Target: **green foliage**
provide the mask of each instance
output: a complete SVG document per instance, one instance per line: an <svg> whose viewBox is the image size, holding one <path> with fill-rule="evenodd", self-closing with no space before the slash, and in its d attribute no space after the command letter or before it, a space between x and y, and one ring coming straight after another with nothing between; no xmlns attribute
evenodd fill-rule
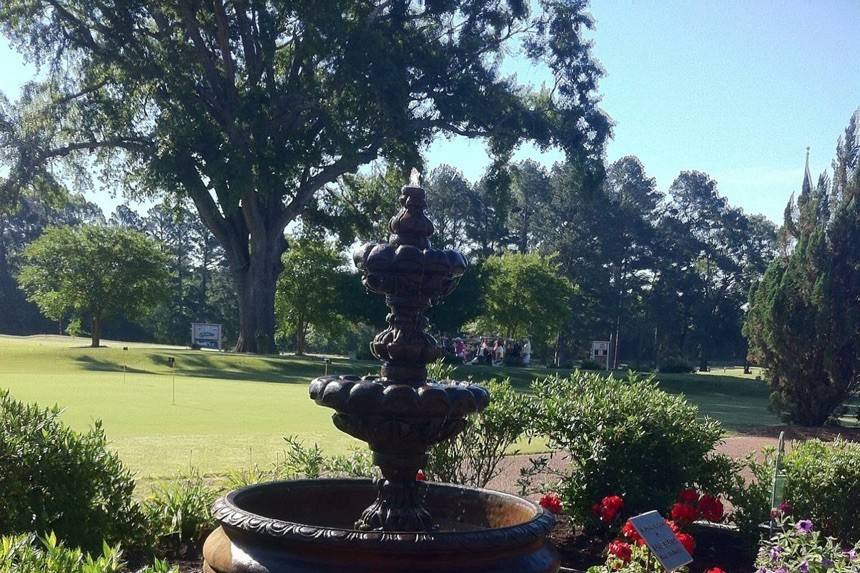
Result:
<svg viewBox="0 0 860 573"><path fill-rule="evenodd" d="M751 290L749 314L744 329L750 341L752 355L767 371L772 390L772 407L786 419L802 425L822 425L830 419L856 386L860 367L860 276L860 165L860 147L855 146L852 152L838 153L835 168L840 175L832 185L824 176L814 188L807 169L802 190L796 202L790 201L783 236L789 253L771 263L761 282ZM845 132L845 141L856 141L856 115Z"/></svg>
<svg viewBox="0 0 860 573"><path fill-rule="evenodd" d="M659 372L664 373L690 373L695 371L695 367L688 361L684 358L679 356L671 356L660 360L659 367Z"/></svg>
<svg viewBox="0 0 860 573"><path fill-rule="evenodd" d="M772 538L761 543L755 565L761 573L791 572L824 573L855 573L860 565L860 540L848 549L849 543L823 536L814 520L809 525L812 531L805 531L804 523L784 520L779 524L781 531Z"/></svg>
<svg viewBox="0 0 860 573"><path fill-rule="evenodd" d="M25 264L20 272L19 281L31 301L35 302L47 317L58 320L70 315L75 318L87 317L91 320L93 346L98 346L103 322L121 313L128 315L147 312L164 294L164 284L167 278L167 260L156 244L138 232L102 226L87 226L76 227L56 227L47 229L42 236L29 245L25 252Z"/></svg>
<svg viewBox="0 0 860 573"><path fill-rule="evenodd" d="M501 472L500 464L505 455L513 453L510 448L522 437L528 433L531 426L534 407L532 398L513 389L508 381L490 380L481 384L489 390L491 397L490 405L481 413L472 415L465 430L454 438L435 445L430 449L428 465L425 469L431 480L483 488ZM450 379L450 371L447 376L441 376L436 379Z"/></svg>
<svg viewBox="0 0 860 573"><path fill-rule="evenodd" d="M559 275L559 266L553 257L533 253L527 254L508 253L503 255L490 257L483 263L483 270L486 274L486 289L484 295L484 313L477 321L484 332L500 332L507 338L517 338L531 337L542 343L548 342L557 332L566 319L577 289L568 279Z"/></svg>
<svg viewBox="0 0 860 573"><path fill-rule="evenodd" d="M342 273L343 258L334 247L322 241L304 240L296 239L289 250L282 256L283 270L278 280L276 296L276 311L281 333L286 336L295 336L297 354L302 355L305 351L308 332L311 327L318 331L333 332L342 320L336 312L338 289L338 275Z"/></svg>
<svg viewBox="0 0 860 573"><path fill-rule="evenodd" d="M610 126L594 96L601 73L584 35L594 25L583 2L543 2L531 9L524 2L467 1L433 2L421 7L402 2L376 5L367 2L313 3L274 1L255 5L252 11L228 2L222 9L205 4L190 11L156 0L106 5L94 0L71 0L58 11L51 0L11 0L0 3L0 26L13 45L28 56L51 67L50 81L31 87L21 106L0 106L0 120L9 143L3 157L9 174L0 184L0 202L8 192L52 182L53 167L62 160L83 171L95 159L106 178L117 180L136 196L168 193L193 199L202 220L222 244L239 287L242 322L238 350L271 352L274 339L273 300L278 262L286 247L282 230L302 216L325 186L381 157L401 166L420 164L419 149L438 133L488 138L495 155L504 157L525 138L543 147L557 143L569 157L598 164ZM504 75L497 63L508 50L519 47L532 64L549 68L556 89L537 91Z"/></svg>
<svg viewBox="0 0 860 573"><path fill-rule="evenodd" d="M187 543L196 544L202 543L206 535L214 529L215 525L211 515L211 507L217 495L214 489L207 485L198 471L192 470L185 474L176 476L164 483L158 484L144 503L143 508L150 528L150 533L162 543L166 542L180 546Z"/></svg>
<svg viewBox="0 0 860 573"><path fill-rule="evenodd" d="M717 421L699 418L698 409L679 396L670 395L660 390L652 378L641 380L631 373L624 380L577 370L568 378L550 377L533 383L536 405L534 431L547 437L552 448L561 450L570 460L570 468L562 477L560 492L568 512L582 524L588 521L592 505L608 494L624 496L626 513L635 514L652 509L669 507L680 490L692 486L715 494L715 459L712 451L722 438L723 432Z"/></svg>
<svg viewBox="0 0 860 573"><path fill-rule="evenodd" d="M793 449L783 458L786 475L785 499L792 505L792 516L812 519L818 528L826 535L833 536L845 543L860 539L860 444L838 439L831 443L814 440L794 444Z"/></svg>
<svg viewBox="0 0 860 573"><path fill-rule="evenodd" d="M237 488L263 482L292 479L314 479L322 477L371 477L376 474L369 451L362 449L356 449L345 455L327 456L316 442L308 447L296 436L284 436L286 448L276 462L268 468L262 468L256 465L228 474L228 483L231 488Z"/></svg>
<svg viewBox="0 0 860 573"><path fill-rule="evenodd" d="M110 546L104 543L100 554L94 556L83 552L79 549L67 547L57 540L56 535L50 534L39 540L31 535L7 536L0 537L0 573L123 573L127 571L119 546ZM178 568L171 567L164 561L156 560L153 565L139 570L137 573L179 573Z"/></svg>
<svg viewBox="0 0 860 573"><path fill-rule="evenodd" d="M139 507L133 499L134 479L123 466L118 456L107 449L107 440L99 422L88 432L78 434L70 430L59 421L60 409L46 409L16 401L5 391L0 391L0 454L3 470L0 474L0 534L30 533L45 534L52 531L64 542L72 546L93 551L100 549L103 542L135 544L142 540L144 519Z"/></svg>

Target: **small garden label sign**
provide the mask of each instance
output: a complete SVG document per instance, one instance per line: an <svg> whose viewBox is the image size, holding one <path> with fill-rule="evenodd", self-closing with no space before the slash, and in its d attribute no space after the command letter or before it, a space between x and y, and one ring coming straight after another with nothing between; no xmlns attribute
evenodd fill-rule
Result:
<svg viewBox="0 0 860 573"><path fill-rule="evenodd" d="M630 518L630 522L643 539L648 547L655 556L665 570L672 571L693 561L692 557L678 540L661 515L656 511L652 511Z"/></svg>

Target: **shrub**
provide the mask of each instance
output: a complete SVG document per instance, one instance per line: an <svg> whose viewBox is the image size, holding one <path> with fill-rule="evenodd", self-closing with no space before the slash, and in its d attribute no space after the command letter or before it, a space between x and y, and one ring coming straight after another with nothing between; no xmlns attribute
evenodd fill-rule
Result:
<svg viewBox="0 0 860 573"><path fill-rule="evenodd" d="M187 474L181 475L165 483L157 485L144 504L146 515L154 536L164 543L180 545L185 544L199 544L215 526L211 514L211 507L217 495L214 489L208 486L196 470L192 470Z"/></svg>
<svg viewBox="0 0 860 573"><path fill-rule="evenodd" d="M785 498L791 506L793 515L808 517L827 535L834 536L845 543L860 539L860 444L838 439L830 443L814 440L794 444L794 448L784 458L786 477Z"/></svg>
<svg viewBox="0 0 860 573"><path fill-rule="evenodd" d="M691 373L695 371L695 369L693 365L685 359L681 357L673 356L661 360L658 370L661 373Z"/></svg>
<svg viewBox="0 0 860 573"><path fill-rule="evenodd" d="M123 573L126 569L119 546L114 547L104 544L100 555L94 557L74 548L68 548L58 541L56 535L51 534L37 541L34 535L5 536L0 539L0 573ZM137 573L179 573L178 569L170 567L166 562L156 560L152 566L142 569Z"/></svg>
<svg viewBox="0 0 860 573"><path fill-rule="evenodd" d="M484 487L500 473L500 464L508 450L527 432L531 423L533 407L531 398L514 390L509 380L501 381L492 380L483 384L489 390L491 398L489 406L481 413L472 415L465 430L454 438L435 445L431 449L426 471L432 480L478 487Z"/></svg>
<svg viewBox="0 0 860 573"><path fill-rule="evenodd" d="M678 396L670 395L660 390L652 378L642 380L631 373L624 379L577 371L568 378L550 377L532 384L536 400L535 430L548 438L552 448L564 451L570 458L571 466L562 476L559 492L569 513L583 523L589 522L592 505L607 495L616 494L624 497L626 513L633 514L656 508L667 508L672 504L678 491L694 485L707 492L716 493L718 462L711 452L721 440L723 433L718 421L699 418L697 408Z"/></svg>
<svg viewBox="0 0 860 573"><path fill-rule="evenodd" d="M830 573L856 573L860 568L860 542L856 543L851 549L847 550L833 538L825 538L817 529L814 521L806 519L793 523L786 521L780 521L780 532L771 539L762 542L756 561L757 570L763 573L790 572L803 572L816 573L826 571Z"/></svg>
<svg viewBox="0 0 860 573"><path fill-rule="evenodd" d="M585 359L587 360L582 360L579 366L580 370L592 371L596 371L603 370L606 365L602 364L590 359Z"/></svg>
<svg viewBox="0 0 860 573"><path fill-rule="evenodd" d="M121 541L135 543L143 539L144 519L139 507L133 499L134 481L117 456L107 450L105 433L98 421L90 431L78 434L60 423L58 408L45 409L14 400L8 392L0 391L0 459L4 468L0 475L0 534L31 533L44 534L53 531L59 539L72 546L94 551L101 550L103 540L110 544Z"/></svg>

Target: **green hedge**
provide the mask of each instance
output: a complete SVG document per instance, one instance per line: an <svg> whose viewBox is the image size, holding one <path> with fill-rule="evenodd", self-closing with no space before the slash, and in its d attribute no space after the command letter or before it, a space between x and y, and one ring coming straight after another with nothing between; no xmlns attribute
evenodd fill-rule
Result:
<svg viewBox="0 0 860 573"><path fill-rule="evenodd" d="M104 541L111 545L119 542L135 544L144 539L146 526L143 514L132 496L135 485L132 475L124 467L116 454L107 450L105 434L98 421L90 431L79 434L67 428L59 420L60 411L57 407L46 409L16 401L5 391L0 391L0 457L3 467L0 477L0 534L36 533L43 536L53 531L58 538L68 545L90 551L101 551Z"/></svg>

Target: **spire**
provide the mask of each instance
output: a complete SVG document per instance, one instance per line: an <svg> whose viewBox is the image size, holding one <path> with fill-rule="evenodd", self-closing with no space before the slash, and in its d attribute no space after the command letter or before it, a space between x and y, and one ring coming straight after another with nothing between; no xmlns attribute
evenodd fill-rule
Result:
<svg viewBox="0 0 860 573"><path fill-rule="evenodd" d="M810 147L807 145L806 151L806 155L805 170L803 182L802 187L802 191L801 195L808 196L810 195L813 188L809 164Z"/></svg>

